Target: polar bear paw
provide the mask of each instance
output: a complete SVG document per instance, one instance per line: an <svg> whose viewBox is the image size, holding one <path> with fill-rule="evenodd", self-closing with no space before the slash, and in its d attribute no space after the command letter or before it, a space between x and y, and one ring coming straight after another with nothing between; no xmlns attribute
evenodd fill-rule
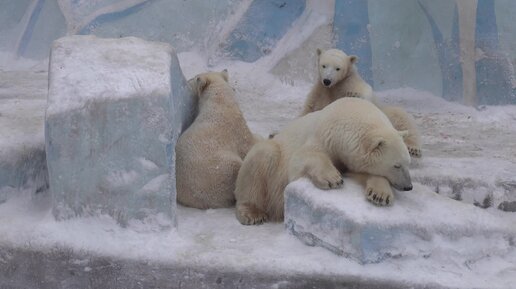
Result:
<svg viewBox="0 0 516 289"><path fill-rule="evenodd" d="M410 156L416 158L421 158L422 156L422 150L420 148L411 146L407 146Z"/></svg>
<svg viewBox="0 0 516 289"><path fill-rule="evenodd" d="M240 223L244 225L258 225L262 224L266 222L268 218L267 214L262 210L258 208L253 204L247 203L237 205L236 212L236 216Z"/></svg>
<svg viewBox="0 0 516 289"><path fill-rule="evenodd" d="M343 178L341 174L336 168L332 168L318 173L311 174L310 177L315 186L319 188L324 190L338 188L342 186L344 182Z"/></svg>
<svg viewBox="0 0 516 289"><path fill-rule="evenodd" d="M392 191L388 190L383 190L380 188L375 188L370 186L366 188L366 196L369 201L378 206L387 206L392 204L394 197Z"/></svg>

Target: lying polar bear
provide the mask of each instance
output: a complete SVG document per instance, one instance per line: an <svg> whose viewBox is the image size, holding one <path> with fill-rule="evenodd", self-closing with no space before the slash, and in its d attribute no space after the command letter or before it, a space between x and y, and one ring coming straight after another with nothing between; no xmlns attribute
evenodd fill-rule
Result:
<svg viewBox="0 0 516 289"><path fill-rule="evenodd" d="M412 185L408 167L411 158L402 138L408 133L396 131L386 116L371 102L358 98L342 98L333 102L321 110L306 115L293 121L272 139L257 143L249 152L245 158L237 178L235 191L236 203L236 217L244 225L259 224L268 220L279 221L283 219L284 207L283 192L288 183L302 177L307 177L320 189L338 188L344 183L339 169L345 169L351 172L364 174L367 199L377 205L390 205L394 198L391 185L400 190L412 190Z"/></svg>

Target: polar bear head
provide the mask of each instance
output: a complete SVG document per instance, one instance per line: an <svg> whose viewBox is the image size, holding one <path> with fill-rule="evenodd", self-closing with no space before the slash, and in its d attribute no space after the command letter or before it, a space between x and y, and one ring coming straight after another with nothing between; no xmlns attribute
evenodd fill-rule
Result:
<svg viewBox="0 0 516 289"><path fill-rule="evenodd" d="M393 128L388 130L378 129L371 131L362 141L361 146L363 151L362 156L363 171L375 175L382 176L388 179L392 186L399 190L408 191L412 189L411 179L408 167L410 163L410 156L403 139L408 135L408 131L398 131Z"/></svg>
<svg viewBox="0 0 516 289"><path fill-rule="evenodd" d="M335 49L331 49L324 51L317 49L319 78L323 86L330 88L344 79L353 71L354 65L358 60L358 57L354 55L349 56L341 50Z"/></svg>
<svg viewBox="0 0 516 289"><path fill-rule="evenodd" d="M210 85L215 84L219 84L228 85L228 73L227 69L222 70L224 71L218 72L207 72L196 75L196 76L188 81L189 85L194 92L197 97L201 98L204 92Z"/></svg>

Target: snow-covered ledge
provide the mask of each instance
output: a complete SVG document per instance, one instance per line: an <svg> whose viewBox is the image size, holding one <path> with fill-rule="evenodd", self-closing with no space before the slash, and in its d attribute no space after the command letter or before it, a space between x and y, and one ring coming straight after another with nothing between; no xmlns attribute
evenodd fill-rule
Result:
<svg viewBox="0 0 516 289"><path fill-rule="evenodd" d="M352 180L346 179L343 189L326 191L318 190L309 180L303 179L292 183L285 189L285 222L287 230L308 245L326 248L336 254L351 258L363 263L376 263L388 258L427 258L444 253L459 255L463 258L475 260L493 256L502 256L513 250L516 229L512 220L501 215L505 213L494 210L490 212L472 205L459 202L435 193L425 186L415 183L412 192L396 192L394 204L389 207L377 207L368 202L363 195L363 188Z"/></svg>
<svg viewBox="0 0 516 289"><path fill-rule="evenodd" d="M192 116L192 98L190 90L181 70L174 49L168 44L146 41L132 37L116 39L103 39L92 36L72 36L56 40L52 48L49 71L49 92L45 123L46 149L50 190L53 197L53 215L59 220L80 216L108 214L123 225L136 220L153 222L159 229L175 225L175 162L174 147L180 133L190 123Z"/></svg>

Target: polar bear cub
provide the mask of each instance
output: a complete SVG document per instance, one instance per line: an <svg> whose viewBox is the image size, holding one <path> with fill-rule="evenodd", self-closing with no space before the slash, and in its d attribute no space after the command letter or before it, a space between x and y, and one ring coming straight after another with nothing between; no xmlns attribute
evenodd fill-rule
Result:
<svg viewBox="0 0 516 289"><path fill-rule="evenodd" d="M192 124L180 137L176 146L176 171L177 199L180 204L201 209L227 207L233 206L235 201L234 195L235 183L239 169L245 156L255 142L254 138L250 131L235 99L234 92L228 81L228 74L226 70L220 72L214 72L202 73L191 79L189 83L198 98L198 115Z"/></svg>
<svg viewBox="0 0 516 289"><path fill-rule="evenodd" d="M408 133L397 131L386 116L372 102L356 98L342 98L333 102L321 110L308 114L293 121L271 139L257 143L249 152L242 165L237 178L235 194L237 204L236 217L243 225L258 224L267 220L278 221L283 219L284 206L283 193L287 184L301 177L308 177L319 189L330 189L340 187L344 182L339 169L361 174L365 181L367 199L377 205L391 205L394 198L391 185L400 190L412 190L412 185L408 167L411 159L402 138Z"/></svg>
<svg viewBox="0 0 516 289"><path fill-rule="evenodd" d="M416 127L415 122L411 115L399 107L391 106L383 106L379 104L375 97L371 86L361 78L355 66L359 58L353 55L349 56L343 51L336 49L331 49L324 51L317 49L319 78L308 95L301 115L320 110L332 102L343 97L355 97L365 99L374 103L384 112L391 121L395 128L399 130L408 130L408 136L404 139L411 156L416 157L421 157L421 143L419 133Z"/></svg>

